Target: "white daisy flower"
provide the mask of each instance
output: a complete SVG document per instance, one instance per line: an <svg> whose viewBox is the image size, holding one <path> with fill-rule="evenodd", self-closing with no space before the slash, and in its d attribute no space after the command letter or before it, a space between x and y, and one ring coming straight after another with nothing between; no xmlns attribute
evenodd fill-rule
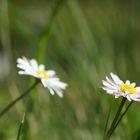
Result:
<svg viewBox="0 0 140 140"><path fill-rule="evenodd" d="M47 87L50 93L53 95L56 93L59 97L63 97L63 90L65 90L67 85L67 84L60 81L60 80L56 75L55 71L53 70L45 70L45 66L42 64L39 65L35 59L28 60L28 59L24 57L22 58L18 58L17 61L17 67L21 69L18 73L21 75L30 75L40 79L44 87Z"/></svg>
<svg viewBox="0 0 140 140"><path fill-rule="evenodd" d="M128 79L125 83L121 80L120 79L118 76L112 73L110 74L111 76L111 78L108 78L106 75L106 80L102 80L103 87L101 88L104 90L108 93L114 95L116 99L117 98L120 96L126 97L129 101L133 101L132 100L136 101L140 101L140 87L136 87L136 83L130 83L130 82Z"/></svg>

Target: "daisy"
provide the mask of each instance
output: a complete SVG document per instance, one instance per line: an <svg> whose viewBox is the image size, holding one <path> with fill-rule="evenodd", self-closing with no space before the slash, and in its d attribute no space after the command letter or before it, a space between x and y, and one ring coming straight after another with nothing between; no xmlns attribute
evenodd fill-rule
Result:
<svg viewBox="0 0 140 140"><path fill-rule="evenodd" d="M18 58L17 61L17 67L21 69L18 73L21 75L30 75L32 76L40 79L44 87L47 87L50 93L53 95L56 93L59 97L63 97L63 90L65 90L67 85L66 83L61 82L59 78L56 75L55 71L53 70L45 70L45 66L42 64L39 65L35 59L28 60L26 57L21 57L23 58Z"/></svg>
<svg viewBox="0 0 140 140"><path fill-rule="evenodd" d="M122 96L126 98L130 101L134 100L135 101L140 101L140 87L136 87L136 83L130 83L129 79L128 81L127 79L125 83L121 80L120 79L118 76L112 73L110 74L111 76L110 78L106 76L106 80L102 80L103 87L101 88L104 90L108 93L115 96L115 98L119 98L117 97Z"/></svg>

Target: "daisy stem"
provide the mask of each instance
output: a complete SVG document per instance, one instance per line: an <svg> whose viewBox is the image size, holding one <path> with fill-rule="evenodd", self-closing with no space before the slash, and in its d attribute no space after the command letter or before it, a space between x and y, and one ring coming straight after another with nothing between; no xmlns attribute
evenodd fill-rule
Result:
<svg viewBox="0 0 140 140"><path fill-rule="evenodd" d="M25 113L24 113L21 121L19 127L18 131L17 138L16 140L20 140L19 139L21 132L24 121L25 117Z"/></svg>
<svg viewBox="0 0 140 140"><path fill-rule="evenodd" d="M35 83L26 91L14 100L5 107L0 113L0 118L8 111L19 101L27 95L29 94L32 89L34 89L34 87L41 81L37 79Z"/></svg>
<svg viewBox="0 0 140 140"><path fill-rule="evenodd" d="M126 98L123 97L121 102L119 106L115 116L108 131L104 138L102 139L105 140L109 140L111 136L114 131L114 128L119 117L124 105L126 101Z"/></svg>
<svg viewBox="0 0 140 140"><path fill-rule="evenodd" d="M125 114L126 114L131 105L132 105L133 101L131 101L125 110L121 115L118 120L113 129L112 132L113 133L120 122Z"/></svg>

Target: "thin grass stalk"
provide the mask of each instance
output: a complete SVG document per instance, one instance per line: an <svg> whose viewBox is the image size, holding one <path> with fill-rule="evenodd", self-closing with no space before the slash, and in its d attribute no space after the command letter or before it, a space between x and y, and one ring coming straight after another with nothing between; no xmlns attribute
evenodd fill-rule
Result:
<svg viewBox="0 0 140 140"><path fill-rule="evenodd" d="M14 100L5 107L0 113L0 118L13 107L16 103L22 99L27 95L31 92L29 91L33 91L31 90L33 89L37 86L36 85L41 81L37 79L35 83L26 91Z"/></svg>
<svg viewBox="0 0 140 140"><path fill-rule="evenodd" d="M131 101L125 110L121 115L118 120L112 131L112 133L113 133L120 122L124 116L127 112L131 105L132 105L133 101Z"/></svg>
<svg viewBox="0 0 140 140"><path fill-rule="evenodd" d="M39 42L38 56L38 60L40 61L43 61L44 60L45 52L47 51L45 51L49 38L50 35L52 31L54 23L55 23L55 20L63 4L65 0L58 0L56 3L56 4L53 10L52 11L52 12L49 19L48 25L46 31L44 31L44 33L41 37L40 41Z"/></svg>
<svg viewBox="0 0 140 140"><path fill-rule="evenodd" d="M108 125L111 112L111 108L110 106L109 111L107 115L107 120L105 126L103 138L104 138L107 130Z"/></svg>
<svg viewBox="0 0 140 140"><path fill-rule="evenodd" d="M25 113L24 113L21 121L20 124L18 131L17 138L16 140L19 140L22 128L25 118Z"/></svg>

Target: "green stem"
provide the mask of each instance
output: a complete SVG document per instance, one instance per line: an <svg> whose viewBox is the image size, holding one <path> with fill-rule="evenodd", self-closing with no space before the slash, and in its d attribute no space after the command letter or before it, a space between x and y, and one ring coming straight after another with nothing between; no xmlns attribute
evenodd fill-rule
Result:
<svg viewBox="0 0 140 140"><path fill-rule="evenodd" d="M121 102L119 106L116 114L113 120L109 129L107 133L103 139L104 140L109 140L113 132L114 132L113 129L114 128L119 117L123 107L126 101L126 98L123 97Z"/></svg>
<svg viewBox="0 0 140 140"><path fill-rule="evenodd" d="M113 133L114 132L116 128L122 119L123 117L127 112L131 105L132 105L133 101L131 101L125 110L121 115L113 129Z"/></svg>
<svg viewBox="0 0 140 140"><path fill-rule="evenodd" d="M39 44L38 57L39 61L42 61L44 59L46 47L51 33L53 29L53 26L55 22L56 18L58 14L61 9L62 5L64 4L65 0L57 0L57 1L54 8L53 9L51 14L49 20L47 28L44 32L40 39Z"/></svg>
<svg viewBox="0 0 140 140"><path fill-rule="evenodd" d="M0 113L0 118L8 111L19 101L24 97L29 94L32 89L41 81L37 80L36 81L27 91L26 91L14 100L5 107Z"/></svg>

